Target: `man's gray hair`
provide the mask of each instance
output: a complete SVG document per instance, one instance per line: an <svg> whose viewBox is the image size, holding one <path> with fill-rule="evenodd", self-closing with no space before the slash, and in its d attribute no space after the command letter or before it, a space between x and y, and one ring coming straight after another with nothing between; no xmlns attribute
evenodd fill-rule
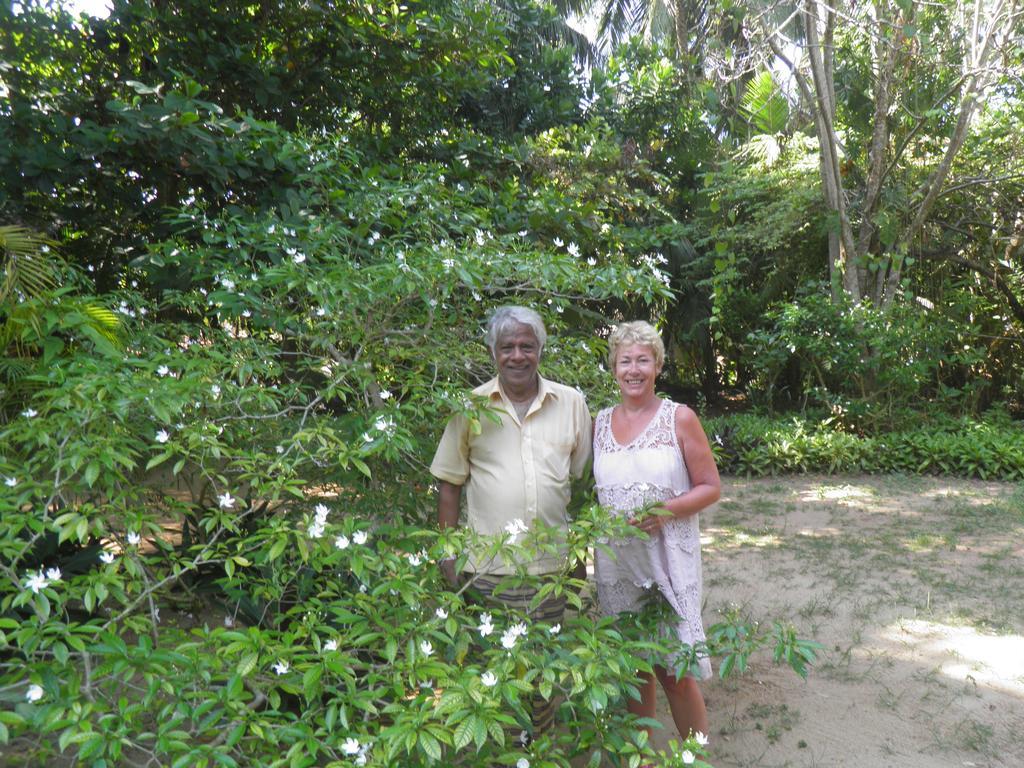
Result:
<svg viewBox="0 0 1024 768"><path fill-rule="evenodd" d="M503 306L495 309L488 321L486 333L486 343L493 356L496 356L496 346L499 339L507 332L512 330L519 325L526 325L532 329L536 337L542 352L548 336L541 316L534 310L520 306Z"/></svg>

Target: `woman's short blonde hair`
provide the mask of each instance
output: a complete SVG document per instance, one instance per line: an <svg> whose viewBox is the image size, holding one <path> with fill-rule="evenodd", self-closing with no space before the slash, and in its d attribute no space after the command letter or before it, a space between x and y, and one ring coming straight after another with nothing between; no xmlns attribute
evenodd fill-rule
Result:
<svg viewBox="0 0 1024 768"><path fill-rule="evenodd" d="M608 361L610 368L614 371L619 348L636 344L650 347L654 355L656 363L659 369L663 366L665 355L665 347L658 331L646 321L631 321L618 324L611 333L608 340Z"/></svg>

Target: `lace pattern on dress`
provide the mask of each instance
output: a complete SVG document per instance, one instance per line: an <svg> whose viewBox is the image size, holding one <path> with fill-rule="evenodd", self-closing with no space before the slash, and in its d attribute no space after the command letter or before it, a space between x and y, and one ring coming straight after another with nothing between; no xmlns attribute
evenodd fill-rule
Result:
<svg viewBox="0 0 1024 768"><path fill-rule="evenodd" d="M660 631L693 646L705 640L701 617L701 585L699 527L697 515L665 522L660 533L645 540L633 538L606 541L614 556L600 550L595 552L598 600L601 612L606 615L638 611L651 596L651 590L659 592L672 607L677 619L665 621ZM686 492L690 487L684 459L675 435L676 403L663 401L645 429L627 445L619 444L611 430L611 407L600 412L595 422L594 445L596 488L600 503L612 512L633 520L637 511ZM700 678L711 674L710 662L705 657L700 664Z"/></svg>
<svg viewBox="0 0 1024 768"><path fill-rule="evenodd" d="M678 495L680 491L664 486L640 482L610 486L595 486L600 502L615 513L632 520L640 509ZM645 543L650 550L656 548L660 539L664 539L666 545L692 554L699 546L699 530L696 518L692 516L687 518L666 521L659 534L651 536Z"/></svg>
<svg viewBox="0 0 1024 768"><path fill-rule="evenodd" d="M613 408L606 409L599 414L595 441L602 452L612 453L622 451L666 447L679 450L675 437L675 404L664 399L651 421L644 430L626 445L619 444L611 429L611 415Z"/></svg>

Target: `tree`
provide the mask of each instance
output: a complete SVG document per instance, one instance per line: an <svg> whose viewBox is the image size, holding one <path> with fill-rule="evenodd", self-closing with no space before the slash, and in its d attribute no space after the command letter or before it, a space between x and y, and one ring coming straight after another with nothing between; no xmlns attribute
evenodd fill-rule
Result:
<svg viewBox="0 0 1024 768"><path fill-rule="evenodd" d="M836 220L829 241L829 268L833 299L844 293L855 301L865 299L880 307L890 306L899 292L910 253L928 224L986 94L1011 75L1013 51L1009 46L1024 18L1017 0L992 0L971 5L952 2L934 5L884 0L846 9L835 8L819 0L806 0L799 8L803 38L787 36L784 29L761 25L761 33L777 58L787 63L798 82L804 103L811 108L820 148L820 171L824 201ZM847 79L852 67L861 67L871 81L858 85ZM871 109L858 110L854 102L859 98Z"/></svg>

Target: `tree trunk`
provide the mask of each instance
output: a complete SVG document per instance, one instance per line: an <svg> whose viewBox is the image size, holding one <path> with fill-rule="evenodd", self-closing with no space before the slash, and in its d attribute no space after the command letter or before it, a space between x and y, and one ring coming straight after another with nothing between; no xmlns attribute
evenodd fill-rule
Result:
<svg viewBox="0 0 1024 768"><path fill-rule="evenodd" d="M835 93L832 72L833 66L832 39L835 22L835 12L819 0L806 0L804 19L805 33L807 37L807 50L815 93L815 119L820 148L820 168L824 198L829 208L838 218L838 232L830 236L830 273L833 283L833 298L836 298L836 284L841 280L842 290L856 302L862 297L857 276L857 252L847 211L839 160L839 141L834 127L835 109ZM819 10L825 10L823 38L819 30L820 22Z"/></svg>

